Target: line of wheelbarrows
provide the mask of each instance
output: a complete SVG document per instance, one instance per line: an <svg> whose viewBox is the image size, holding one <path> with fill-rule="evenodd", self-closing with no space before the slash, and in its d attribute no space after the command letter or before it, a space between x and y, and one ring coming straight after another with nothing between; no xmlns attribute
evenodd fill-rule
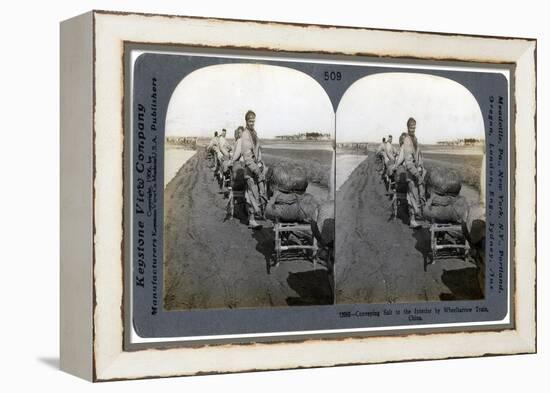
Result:
<svg viewBox="0 0 550 393"><path fill-rule="evenodd" d="M319 260L326 268L330 277L332 292L334 288L334 275L335 205L333 200L320 202L312 195L306 192L308 186L307 175L304 169L282 160L269 168L264 166L266 185L266 194L263 198L262 216L273 223L274 241L273 264L268 266L268 274L272 267L278 266L283 257L283 252L301 250L313 262L314 270ZM430 248L424 261L424 268L438 260L453 258L459 258L474 264L478 270L478 281L481 289L485 288L485 208L483 203L470 203L461 195L462 181L455 171L445 168L433 167L424 177L426 196L423 211L426 221L421 228L429 230L430 240ZM236 215L235 206L246 203L246 184L244 167L237 165L231 166L225 161L220 161L215 168L215 175L228 200L228 217L232 218ZM382 177L387 189L391 203L392 217L397 218L400 206L406 206L406 193L407 187L406 174L399 170L392 174L382 170Z"/></svg>
<svg viewBox="0 0 550 393"><path fill-rule="evenodd" d="M421 197L422 223L418 229L429 231L430 239L430 247L424 261L424 270L427 271L427 266L439 260L459 258L472 263L478 270L478 285L483 291L485 279L485 234L486 224L485 207L483 201L469 201L461 193L463 182L459 174L454 170L444 167L434 166L423 173L420 189L425 193ZM388 168L383 161L377 166L391 202L391 218L396 219L404 209L399 208L407 206L407 193L409 182L406 171L401 165L394 171Z"/></svg>
<svg viewBox="0 0 550 393"><path fill-rule="evenodd" d="M304 169L289 162L281 161L269 167L263 165L265 181L265 195L260 196L263 203L261 207L261 219L271 222L273 226L274 246L272 263L268 265L268 273L283 260L290 259L306 259L312 262L315 271L318 263L325 267L329 276L332 293L334 289L334 281L333 277L334 261L335 216L334 201L318 201L315 196L307 192L308 185L307 174ZM237 207L246 204L247 182L245 178L246 170L238 161L231 166L228 160L216 160L216 156L211 156L211 165L214 169L214 175L227 200L227 218L231 219L239 214Z"/></svg>

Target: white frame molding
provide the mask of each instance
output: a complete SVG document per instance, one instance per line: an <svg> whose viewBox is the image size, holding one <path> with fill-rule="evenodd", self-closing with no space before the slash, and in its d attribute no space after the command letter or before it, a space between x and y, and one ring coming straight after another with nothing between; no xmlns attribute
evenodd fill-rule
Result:
<svg viewBox="0 0 550 393"><path fill-rule="evenodd" d="M536 40L307 25L93 11L62 23L62 147L61 226L62 230L61 293L61 365L64 370L93 381L171 376L342 365L536 352ZM123 210L124 80L124 42L270 50L277 51L477 62L514 65L513 79L515 108L511 108L515 131L515 171L512 182L514 201L514 261L514 328L501 331L418 334L399 336L312 340L300 343L209 345L196 348L151 349L124 351L123 278ZM82 143L83 151L80 155L68 156L64 147L72 138ZM69 211L70 201L82 199L82 194L93 198L89 203Z"/></svg>

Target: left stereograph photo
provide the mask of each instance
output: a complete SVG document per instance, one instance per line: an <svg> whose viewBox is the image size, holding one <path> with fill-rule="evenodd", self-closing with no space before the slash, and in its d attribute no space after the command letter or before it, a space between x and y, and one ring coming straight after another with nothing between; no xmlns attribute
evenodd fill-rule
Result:
<svg viewBox="0 0 550 393"><path fill-rule="evenodd" d="M136 68L142 67L148 76L134 80L134 86L144 85L143 92L156 116L149 122L156 125L156 174L163 174L162 191L159 179L151 179L156 185L156 218L152 223L158 232L162 251L157 248L158 266L156 280L158 305L165 311L277 307L334 304L333 257L334 225L334 138L335 116L330 99L318 82L300 70L264 62L216 57L202 58L196 56L144 54L136 60ZM145 119L150 119L148 108L144 105ZM151 187L144 186L150 191L144 200L151 200ZM159 102L161 96L168 98Z"/></svg>

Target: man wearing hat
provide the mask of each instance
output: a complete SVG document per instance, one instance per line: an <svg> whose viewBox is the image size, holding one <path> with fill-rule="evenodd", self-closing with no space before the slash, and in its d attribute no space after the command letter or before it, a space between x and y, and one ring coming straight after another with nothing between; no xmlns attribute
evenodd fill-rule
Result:
<svg viewBox="0 0 550 393"><path fill-rule="evenodd" d="M233 163L237 161L242 157L246 171L245 172L246 188L245 197L247 204L249 219L249 228L257 229L262 226L256 222L255 215L262 215L262 205L265 205L266 200L265 193L265 177L263 171L263 165L261 161L261 153L260 142L255 129L256 114L250 110L245 115L246 126L242 132L240 139L240 149L236 149L232 159Z"/></svg>
<svg viewBox="0 0 550 393"><path fill-rule="evenodd" d="M410 228L416 228L420 226L415 219L422 216L422 206L424 202L424 186L423 184L425 171L423 167L423 162L421 153L415 133L416 129L416 120L412 117L407 120L407 133L404 138L403 142L402 151L394 167L403 164L407 172L407 198L410 221Z"/></svg>

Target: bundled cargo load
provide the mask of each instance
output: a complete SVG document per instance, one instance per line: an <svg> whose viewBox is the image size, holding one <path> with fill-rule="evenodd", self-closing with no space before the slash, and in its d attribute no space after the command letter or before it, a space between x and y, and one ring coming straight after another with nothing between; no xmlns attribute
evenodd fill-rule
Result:
<svg viewBox="0 0 550 393"><path fill-rule="evenodd" d="M429 189L439 195L446 195L457 196L460 192L462 184L462 180L458 172L453 170L436 166L436 167L431 168L427 174L426 183Z"/></svg>
<svg viewBox="0 0 550 393"><path fill-rule="evenodd" d="M485 206L481 203L476 203L471 205L468 214L465 224L463 227L464 234L470 245L470 254L473 258L478 268L478 273L477 277L479 286L482 290L485 286L485 235L486 225Z"/></svg>
<svg viewBox="0 0 550 393"><path fill-rule="evenodd" d="M462 196L442 195L433 194L431 198L427 202L423 210L424 218L432 222L439 223L457 223L461 224L466 222L469 212L469 206L466 198Z"/></svg>
<svg viewBox="0 0 550 393"><path fill-rule="evenodd" d="M481 203L475 203L469 207L468 213L466 219L466 223L467 237L473 245L479 244L485 237L486 218L485 213L485 206Z"/></svg>
<svg viewBox="0 0 550 393"><path fill-rule="evenodd" d="M265 211L265 217L273 221L288 222L313 222L317 217L317 212L319 205L315 198L311 194L305 193L289 193L277 192L271 199L267 205Z"/></svg>
<svg viewBox="0 0 550 393"><path fill-rule="evenodd" d="M319 243L323 246L333 246L335 237L335 206L334 201L326 201L319 206L316 220L311 223L312 230Z"/></svg>
<svg viewBox="0 0 550 393"><path fill-rule="evenodd" d="M265 179L270 183L272 187L284 192L291 193L303 193L306 191L308 184L306 171L300 167L298 167L291 163L279 162L269 168Z"/></svg>
<svg viewBox="0 0 550 393"><path fill-rule="evenodd" d="M233 164L232 173L232 187L234 191L244 191L246 186L245 174L245 170L244 166L242 162L237 161Z"/></svg>
<svg viewBox="0 0 550 393"><path fill-rule="evenodd" d="M395 182L395 191L398 193L406 193L408 188L407 181L408 178L406 169L401 165L399 166L398 166L393 174L393 178Z"/></svg>

